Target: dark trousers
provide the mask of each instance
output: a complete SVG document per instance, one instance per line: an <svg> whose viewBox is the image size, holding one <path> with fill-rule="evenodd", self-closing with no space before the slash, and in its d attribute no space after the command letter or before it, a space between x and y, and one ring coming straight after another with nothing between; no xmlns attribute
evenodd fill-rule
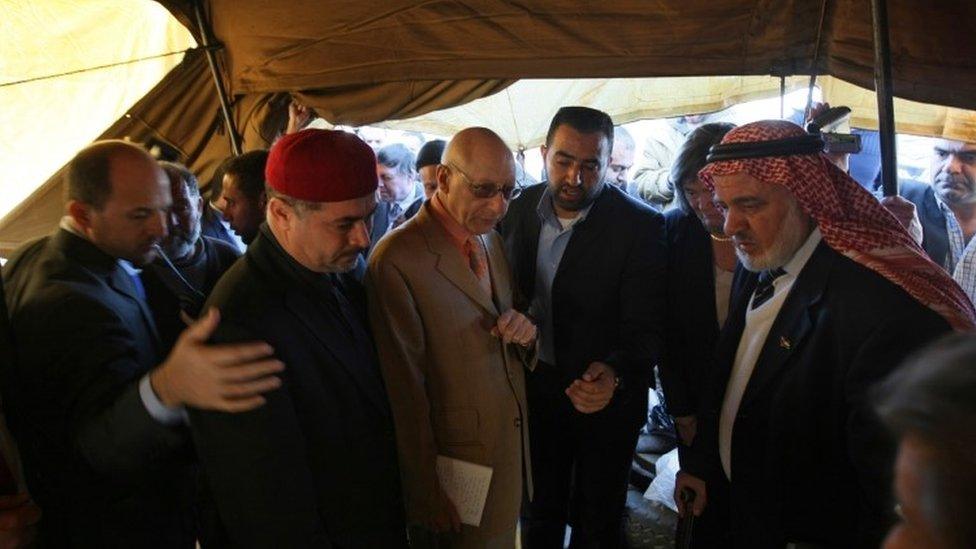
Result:
<svg viewBox="0 0 976 549"><path fill-rule="evenodd" d="M729 481L723 476L720 478L710 479L706 482L707 498L707 504L702 514L694 519L690 547L694 549L710 549L724 547L732 547L730 508Z"/></svg>
<svg viewBox="0 0 976 549"><path fill-rule="evenodd" d="M622 524L630 468L640 426L646 415L647 403L647 388L635 388L629 393L617 393L608 408L593 414L577 413L564 391L570 383L555 373L553 366L540 363L536 371L527 375L527 387L534 496L523 504L521 520L521 540L523 549L551 549L563 547L566 524L572 527L571 548L614 548L623 546Z"/></svg>

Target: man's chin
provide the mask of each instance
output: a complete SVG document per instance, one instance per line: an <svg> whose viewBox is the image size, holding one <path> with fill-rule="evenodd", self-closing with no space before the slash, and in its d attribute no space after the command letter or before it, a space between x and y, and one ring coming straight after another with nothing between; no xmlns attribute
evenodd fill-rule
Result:
<svg viewBox="0 0 976 549"><path fill-rule="evenodd" d="M134 254L130 257L126 257L124 258L136 267L143 267L153 262L158 256L158 251L154 248L150 248L149 250L138 254Z"/></svg>
<svg viewBox="0 0 976 549"><path fill-rule="evenodd" d="M343 256L337 259L334 264L335 272L348 272L354 269L358 262L361 252L357 252L349 256Z"/></svg>
<svg viewBox="0 0 976 549"><path fill-rule="evenodd" d="M764 254L760 255L750 255L737 247L735 249L736 255L743 267L752 272L759 272L770 269L768 257Z"/></svg>

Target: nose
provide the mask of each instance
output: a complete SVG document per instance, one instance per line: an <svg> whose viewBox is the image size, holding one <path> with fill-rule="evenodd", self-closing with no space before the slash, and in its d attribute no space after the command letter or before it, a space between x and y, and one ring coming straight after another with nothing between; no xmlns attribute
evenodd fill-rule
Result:
<svg viewBox="0 0 976 549"><path fill-rule="evenodd" d="M702 193L697 199L698 204L698 208L703 212L708 213L712 213L718 209L714 203L712 195L707 193Z"/></svg>
<svg viewBox="0 0 976 549"><path fill-rule="evenodd" d="M567 171L567 178L568 182L574 186L578 186L582 184L583 180L582 175L582 170L581 165L574 163Z"/></svg>
<svg viewBox="0 0 976 549"><path fill-rule="evenodd" d="M493 214L494 215L499 218L503 216L506 212L510 199L506 199L500 191L489 200L489 205Z"/></svg>
<svg viewBox="0 0 976 549"><path fill-rule="evenodd" d="M744 228L745 224L744 218L742 216L735 212L733 208L730 208L724 212L724 217L723 232L730 237L736 234Z"/></svg>
<svg viewBox="0 0 976 549"><path fill-rule="evenodd" d="M171 214L167 212L159 212L158 214L151 217L149 223L149 232L151 236L162 238L168 235L167 220Z"/></svg>
<svg viewBox="0 0 976 549"><path fill-rule="evenodd" d="M352 245L364 250L369 247L370 243L369 227L365 221L358 221L350 232L349 240Z"/></svg>
<svg viewBox="0 0 976 549"><path fill-rule="evenodd" d="M945 166L946 171L950 173L955 174L961 173L962 163L958 155L954 154L950 154Z"/></svg>

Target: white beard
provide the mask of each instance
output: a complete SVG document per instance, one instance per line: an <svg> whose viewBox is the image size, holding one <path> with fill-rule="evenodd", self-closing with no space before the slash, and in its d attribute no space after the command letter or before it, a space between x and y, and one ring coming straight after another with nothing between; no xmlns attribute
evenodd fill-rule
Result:
<svg viewBox="0 0 976 549"><path fill-rule="evenodd" d="M750 256L736 247L736 254L740 261L747 270L755 272L780 268L790 261L809 236L809 232L805 218L795 198L791 204L777 237L771 247L762 254L757 256Z"/></svg>

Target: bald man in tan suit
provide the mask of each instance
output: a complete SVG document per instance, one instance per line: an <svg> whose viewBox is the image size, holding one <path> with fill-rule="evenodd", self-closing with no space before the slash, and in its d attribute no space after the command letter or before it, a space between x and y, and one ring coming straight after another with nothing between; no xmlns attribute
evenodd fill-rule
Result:
<svg viewBox="0 0 976 549"><path fill-rule="evenodd" d="M412 546L514 548L515 530L524 489L532 484L523 474L530 471L523 367L534 367L536 328L530 320L513 308L510 272L499 235L493 230L518 190L512 153L497 135L485 128L470 128L458 133L446 148L442 164L437 167L438 190L413 219L381 239L371 255L366 280L370 306L370 318L394 415L402 479ZM493 471L484 511L478 527L460 524L454 503L442 490L435 468L437 454L491 467Z"/></svg>

